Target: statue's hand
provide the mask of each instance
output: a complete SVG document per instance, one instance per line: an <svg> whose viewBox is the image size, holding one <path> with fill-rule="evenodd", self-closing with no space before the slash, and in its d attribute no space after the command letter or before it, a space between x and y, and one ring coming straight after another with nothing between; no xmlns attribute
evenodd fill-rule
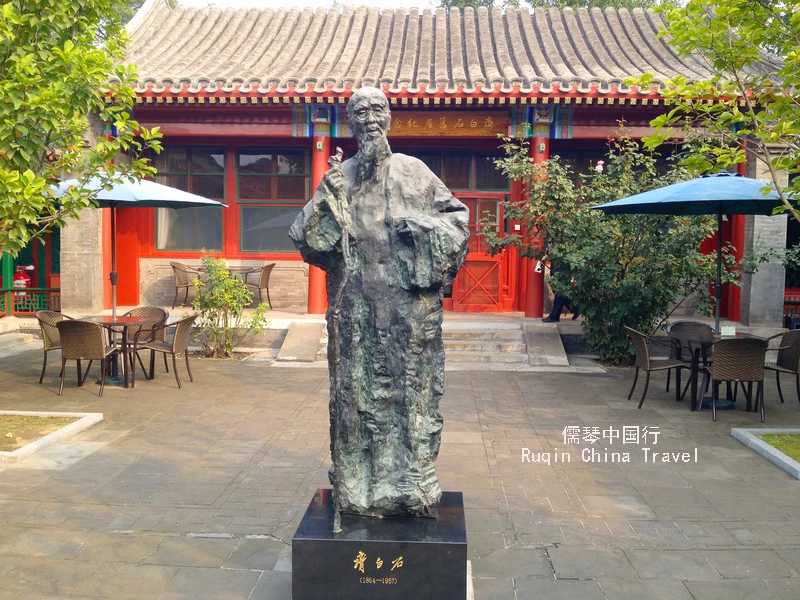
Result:
<svg viewBox="0 0 800 600"><path fill-rule="evenodd" d="M400 217L393 219L393 225L398 236L402 238L413 239L413 230L415 229L427 232L431 230L429 223L408 217Z"/></svg>
<svg viewBox="0 0 800 600"><path fill-rule="evenodd" d="M396 232L401 238L408 238L412 237L412 233L408 222L405 218L393 219L393 225Z"/></svg>
<svg viewBox="0 0 800 600"><path fill-rule="evenodd" d="M324 175L322 180L323 182L334 196L339 197L344 193L344 177L340 168L335 168L327 171Z"/></svg>
<svg viewBox="0 0 800 600"><path fill-rule="evenodd" d="M336 153L329 158L328 163L330 168L324 175L322 180L335 197L339 198L343 197L344 191L344 177L341 168L341 163L343 155L342 148L336 147Z"/></svg>

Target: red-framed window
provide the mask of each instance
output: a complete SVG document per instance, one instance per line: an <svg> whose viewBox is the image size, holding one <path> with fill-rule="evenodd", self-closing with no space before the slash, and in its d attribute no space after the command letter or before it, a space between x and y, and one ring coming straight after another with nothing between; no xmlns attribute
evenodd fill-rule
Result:
<svg viewBox="0 0 800 600"><path fill-rule="evenodd" d="M156 182L212 199L225 202L225 148L216 146L178 146L168 145L152 161L158 172L155 178ZM203 207L178 209L162 208L156 209L155 249L171 251L221 251L223 246L223 209Z"/></svg>
<svg viewBox="0 0 800 600"><path fill-rule="evenodd" d="M239 147L237 151L237 196L236 201L240 225L238 250L243 253L295 253L296 249L288 236L288 230L309 197L311 173L308 151L302 148Z"/></svg>
<svg viewBox="0 0 800 600"><path fill-rule="evenodd" d="M508 178L495 167L495 160L503 157L503 153L496 151L479 151L444 149L435 149L425 150L401 148L397 151L419 158L440 178L451 191L508 191L510 187Z"/></svg>

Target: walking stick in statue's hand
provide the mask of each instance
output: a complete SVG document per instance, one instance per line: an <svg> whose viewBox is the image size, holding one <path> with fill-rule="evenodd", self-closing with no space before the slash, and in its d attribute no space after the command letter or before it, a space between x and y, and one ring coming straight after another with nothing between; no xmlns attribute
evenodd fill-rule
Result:
<svg viewBox="0 0 800 600"><path fill-rule="evenodd" d="M352 268L349 245L349 208L347 198L342 184L334 192L334 200L332 210L340 226L341 232L341 245L343 258L345 266L344 273L331 308L333 355L333 371L335 379L334 390L337 402L341 401L342 388L341 381L341 342L339 329L341 308L345 289L349 282ZM341 509L339 500L334 494L334 519L333 532L341 532ZM342 149L337 147L335 155L330 157L328 161L331 171L340 169L343 153ZM332 452L337 451L334 445Z"/></svg>
<svg viewBox="0 0 800 600"><path fill-rule="evenodd" d="M342 252L348 272L350 267L349 244L349 210L348 201L342 184L334 191L335 203L333 211L341 229L341 234ZM338 171L339 177L342 178L341 167L343 152L341 148L337 146L335 154L328 159L328 163L331 171Z"/></svg>

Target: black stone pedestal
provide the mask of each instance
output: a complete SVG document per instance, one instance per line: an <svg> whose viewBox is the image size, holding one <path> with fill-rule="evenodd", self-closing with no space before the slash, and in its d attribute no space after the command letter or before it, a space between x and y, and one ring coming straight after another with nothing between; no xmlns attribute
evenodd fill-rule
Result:
<svg viewBox="0 0 800 600"><path fill-rule="evenodd" d="M292 561L292 600L465 600L467 585L467 544L462 493L458 492L443 492L437 519L419 518L389 518L379 519L342 514L342 532L333 534L333 508L332 489L318 489L293 538Z"/></svg>

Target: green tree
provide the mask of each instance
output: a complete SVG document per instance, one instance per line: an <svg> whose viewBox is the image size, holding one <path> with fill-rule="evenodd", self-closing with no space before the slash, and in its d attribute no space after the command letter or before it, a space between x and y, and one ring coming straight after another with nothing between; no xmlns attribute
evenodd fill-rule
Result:
<svg viewBox="0 0 800 600"><path fill-rule="evenodd" d="M126 36L118 11L126 4L125 0L83 0L79 2L63 2L59 0L13 0L3 4L0 22L0 142L0 251L16 255L30 240L76 216L81 209L94 205L96 193L81 186L73 188L61 198L55 199L52 184L65 177L79 177L83 183L95 174L108 184L130 177L139 178L156 172L141 154L147 148L160 149L158 131L140 128L130 117L135 95L132 86L137 77L135 66L124 64ZM89 141L90 123L93 119L116 129L115 137ZM121 153L127 153L130 159L113 161Z"/></svg>
<svg viewBox="0 0 800 600"><path fill-rule="evenodd" d="M144 3L144 0L134 0L127 2L121 3L118 9L117 14L122 23L126 23L131 20Z"/></svg>
<svg viewBox="0 0 800 600"><path fill-rule="evenodd" d="M710 301L708 285L715 273L715 255L704 255L699 252L700 243L714 231L714 219L707 217L677 217L658 215L628 215L608 216L590 207L687 179L692 175L686 168L672 168L664 176L656 169L656 155L640 150L638 143L624 136L611 144L605 165L581 177L580 185L557 157L541 164L531 164L528 142L505 138L506 157L496 163L511 179L522 181L526 191L525 200L506 203L507 218L519 221L528 234L499 236L489 227L482 231L492 254L515 246L524 257L549 261L557 267L548 279L553 290L569 297L585 316L584 332L588 347L604 361L625 364L633 355L624 330L626 325L650 334L658 329L687 296L699 293L706 311ZM724 282L738 282L738 274L731 253L725 252Z"/></svg>
<svg viewBox="0 0 800 600"><path fill-rule="evenodd" d="M773 2L754 0L691 0L684 6L667 10L665 16L669 27L660 34L669 37L671 46L682 56L692 55L703 61L712 75L707 79L691 82L682 76L668 83L662 94L671 110L651 122L658 132L645 140L649 148L655 148L681 128L695 130L703 127L717 142L713 147L707 146L687 159L686 164L702 172L721 169L751 159L761 162L767 169L783 200L782 210L789 211L800 222L800 214L793 205L792 194L800 193L800 178L796 178L793 185L786 185L779 172L786 171L790 176L800 172L800 103L797 98L800 85L800 0ZM629 82L648 87L652 81L651 75Z"/></svg>

